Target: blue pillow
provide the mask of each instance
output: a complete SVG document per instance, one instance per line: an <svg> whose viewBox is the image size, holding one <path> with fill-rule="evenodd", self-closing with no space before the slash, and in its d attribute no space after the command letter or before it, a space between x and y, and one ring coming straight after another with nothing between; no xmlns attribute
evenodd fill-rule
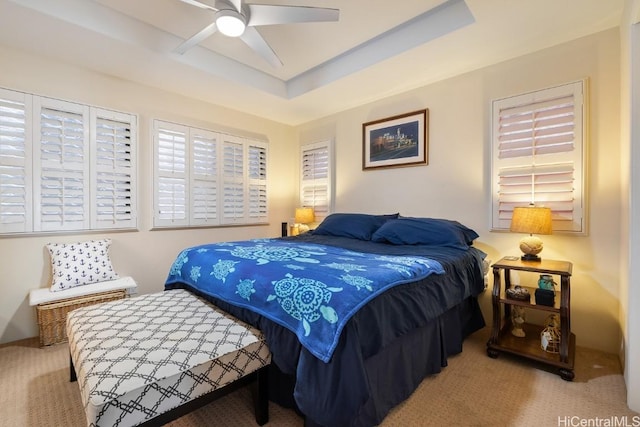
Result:
<svg viewBox="0 0 640 427"><path fill-rule="evenodd" d="M313 232L313 234L320 235L327 235L354 238L362 240L370 240L374 232L388 220L398 218L399 214L383 215L377 215L354 213L335 213L326 217L318 227Z"/></svg>
<svg viewBox="0 0 640 427"><path fill-rule="evenodd" d="M371 239L373 242L384 242L399 245L437 245L458 247L465 249L469 247L478 236L474 230L470 229L456 221L442 219L426 218L415 218L403 217L388 221L375 231Z"/></svg>

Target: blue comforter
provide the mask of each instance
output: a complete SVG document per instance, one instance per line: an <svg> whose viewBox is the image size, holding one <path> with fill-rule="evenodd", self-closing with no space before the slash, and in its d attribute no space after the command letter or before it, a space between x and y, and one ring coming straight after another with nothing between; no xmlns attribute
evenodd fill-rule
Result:
<svg viewBox="0 0 640 427"><path fill-rule="evenodd" d="M303 346L312 354L325 362L329 362L345 325L358 309L377 296L394 286L423 279L432 274L444 274L444 268L435 260L419 256L376 254L367 254L333 246L275 239L258 239L248 241L202 245L183 250L173 264L166 282L167 286L178 283L185 284L205 295L224 300L239 307L249 308L294 332Z"/></svg>
<svg viewBox="0 0 640 427"><path fill-rule="evenodd" d="M441 345L424 346L421 334L409 351L424 357L424 369L436 374L446 363L447 356L461 351L462 343L449 348L446 340L456 341L485 325L475 298L484 288L482 261L484 253L473 247L464 250L450 247L413 245L394 245L341 237L306 234L281 239L285 241L338 247L370 256L380 255L422 257L438 261L444 268L445 274L434 274L389 289L367 303L346 323L329 363L322 361L301 345L296 334L287 328L255 312L249 307L241 307L202 293L184 280L166 284L165 289L185 288L208 299L230 314L261 330L272 353L272 368L286 374L286 379L276 375L277 381L270 389L270 398L286 407L294 407L305 415L305 424L329 426L369 426L379 424L390 409L409 395L424 376L415 366L404 362L401 354L406 348L397 344L404 337L417 337L412 331L433 330L435 342ZM379 372L397 375L398 381L378 383ZM450 319L446 323L442 318L448 313L467 317L458 324ZM256 270L263 269L253 260Z"/></svg>

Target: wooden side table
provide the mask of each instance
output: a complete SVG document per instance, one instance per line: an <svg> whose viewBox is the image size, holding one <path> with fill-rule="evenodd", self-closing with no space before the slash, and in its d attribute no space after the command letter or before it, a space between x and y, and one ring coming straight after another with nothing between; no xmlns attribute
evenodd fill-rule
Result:
<svg viewBox="0 0 640 427"><path fill-rule="evenodd" d="M500 352L506 352L528 358L558 368L558 372L562 379L569 381L574 379L575 341L575 335L571 332L570 319L570 280L572 272L572 262L543 259L538 262L524 261L519 258L505 257L492 265L494 279L492 296L493 318L492 333L487 345L487 354L493 358L497 358ZM531 297L530 301L507 298L506 291L512 287L510 276L511 270L515 270L559 276L560 280L560 298L556 298L553 306L537 304L534 297L537 284L533 287L522 286L527 289ZM540 310L560 315L560 338L559 353L554 353L543 350L541 344L541 338L542 326L527 323L523 325L525 337L514 336L511 332L513 326L511 316L512 307L517 306L533 310ZM504 307L504 320L502 313Z"/></svg>

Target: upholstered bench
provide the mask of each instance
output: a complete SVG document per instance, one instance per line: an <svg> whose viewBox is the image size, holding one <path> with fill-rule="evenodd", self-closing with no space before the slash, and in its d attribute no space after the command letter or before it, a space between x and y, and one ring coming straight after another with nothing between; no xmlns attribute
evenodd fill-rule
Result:
<svg viewBox="0 0 640 427"><path fill-rule="evenodd" d="M254 400L256 421L260 426L268 421L267 378L267 366L272 358L261 332L225 313L208 302L185 290L177 289L77 309L70 313L67 320L71 365L71 381L78 380L88 426L105 426L162 425L187 413L240 386L254 382L257 387Z"/></svg>

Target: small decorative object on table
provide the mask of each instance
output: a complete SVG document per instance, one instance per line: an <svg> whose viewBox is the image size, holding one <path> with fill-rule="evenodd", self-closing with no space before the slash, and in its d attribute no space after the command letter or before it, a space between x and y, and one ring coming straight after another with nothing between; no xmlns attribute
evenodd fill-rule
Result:
<svg viewBox="0 0 640 427"><path fill-rule="evenodd" d="M555 289L556 283L553 279L553 276L548 274L541 274L538 283L538 288L535 292L535 298L536 304L553 307L555 303Z"/></svg>
<svg viewBox="0 0 640 427"><path fill-rule="evenodd" d="M546 319L544 324L545 326L540 335L541 339L541 348L545 351L551 353L559 353L560 345L560 322L556 314L552 314Z"/></svg>
<svg viewBox="0 0 640 427"><path fill-rule="evenodd" d="M535 289L535 300L536 304L553 307L555 303L555 292L551 290L541 289Z"/></svg>
<svg viewBox="0 0 640 427"><path fill-rule="evenodd" d="M557 283L553 280L553 276L548 274L541 274L538 283L538 287L541 289L550 290L554 290Z"/></svg>
<svg viewBox="0 0 640 427"><path fill-rule="evenodd" d="M505 291L507 298L512 299L523 301L530 301L530 295L529 291L525 288L517 285L512 288L509 288Z"/></svg>
<svg viewBox="0 0 640 427"><path fill-rule="evenodd" d="M512 335L519 337L525 337L526 335L523 326L525 322L525 311L524 307L518 306L513 306L511 312L511 318L513 327L511 331Z"/></svg>

